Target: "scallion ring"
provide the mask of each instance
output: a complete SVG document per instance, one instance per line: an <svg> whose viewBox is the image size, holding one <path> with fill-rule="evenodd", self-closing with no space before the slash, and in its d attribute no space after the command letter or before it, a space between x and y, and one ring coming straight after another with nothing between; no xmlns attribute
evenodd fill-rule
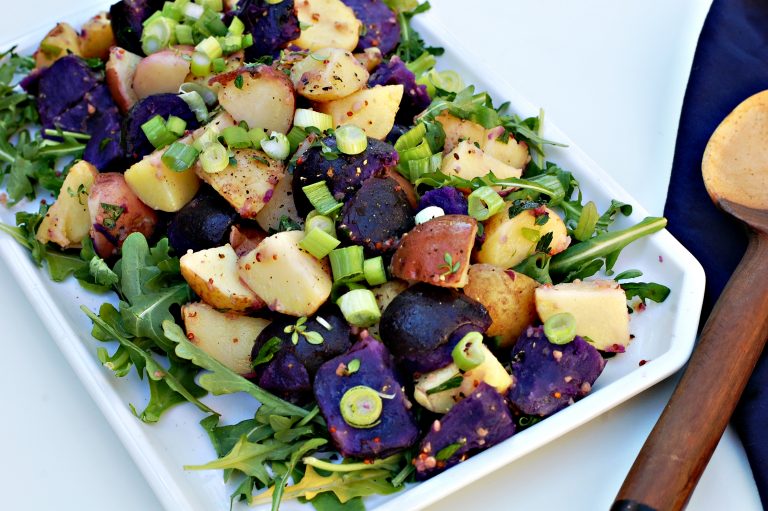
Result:
<svg viewBox="0 0 768 511"><path fill-rule="evenodd" d="M315 209L307 216L305 223L305 232L309 232L314 228L318 228L324 231L331 236L335 238L336 237L336 229L334 220L327 216L319 214Z"/></svg>
<svg viewBox="0 0 768 511"><path fill-rule="evenodd" d="M207 173L217 173L226 169L229 164L229 155L227 150L221 143L215 142L207 146L200 155L199 159L203 169Z"/></svg>
<svg viewBox="0 0 768 511"><path fill-rule="evenodd" d="M281 133L273 131L268 138L261 140L260 144L263 151L270 157L276 160L285 160L290 153L290 144L286 136Z"/></svg>
<svg viewBox="0 0 768 511"><path fill-rule="evenodd" d="M576 320L572 313L562 312L549 317L544 323L544 332L548 340L553 344L562 345L569 343L576 337Z"/></svg>
<svg viewBox="0 0 768 511"><path fill-rule="evenodd" d="M334 214L342 208L343 204L337 201L331 193L325 181L318 181L318 182L302 187L302 190L312 205L319 214L327 216Z"/></svg>
<svg viewBox="0 0 768 511"><path fill-rule="evenodd" d="M298 108L295 112L294 117L294 125L303 128L312 127L316 128L322 132L333 128L333 118L327 114L309 109Z"/></svg>
<svg viewBox="0 0 768 511"><path fill-rule="evenodd" d="M486 220L497 213L503 208L504 202L503 198L491 187L487 186L483 186L472 192L468 198L468 211L470 216L480 221Z"/></svg>
<svg viewBox="0 0 768 511"><path fill-rule="evenodd" d="M369 286L375 286L383 284L387 282L386 272L382 256L378 256L373 258L367 259L364 262L364 277Z"/></svg>
<svg viewBox="0 0 768 511"><path fill-rule="evenodd" d="M417 213L415 217L415 223L420 224L424 223L432 219L440 217L445 215L444 210L438 206L428 206L422 210Z"/></svg>
<svg viewBox="0 0 768 511"><path fill-rule="evenodd" d="M367 137L365 132L359 127L352 125L344 125L336 129L335 134L338 149L342 153L350 155L354 155L362 153L367 147Z"/></svg>
<svg viewBox="0 0 768 511"><path fill-rule="evenodd" d="M174 171L181 172L190 168L195 162L199 156L199 152L193 146L177 141L172 143L164 153L161 158L164 165Z"/></svg>
<svg viewBox="0 0 768 511"><path fill-rule="evenodd" d="M320 228L315 227L308 231L304 238L300 241L299 246L311 254L318 259L322 259L340 244L340 241Z"/></svg>
<svg viewBox="0 0 768 511"><path fill-rule="evenodd" d="M211 73L212 59L208 55L202 52L195 51L192 56L190 65L192 74L197 77L206 76Z"/></svg>
<svg viewBox="0 0 768 511"><path fill-rule="evenodd" d="M334 250L329 254L334 282L352 282L364 279L364 262L363 247L356 245Z"/></svg>
<svg viewBox="0 0 768 511"><path fill-rule="evenodd" d="M351 388L344 393L339 404L340 410L342 417L347 424L353 427L360 428L369 428L378 424L383 410L383 403L381 398L377 391L367 386L360 385Z"/></svg>
<svg viewBox="0 0 768 511"><path fill-rule="evenodd" d="M482 334L476 331L468 332L457 344L452 351L452 357L457 367L463 371L468 371L475 368L484 362L485 358L485 354L483 350L483 338Z"/></svg>
<svg viewBox="0 0 768 511"><path fill-rule="evenodd" d="M353 289L344 294L337 300L337 304L347 322L354 326L362 328L368 327L377 323L381 317L381 312L376 301L375 296L372 291L365 289Z"/></svg>

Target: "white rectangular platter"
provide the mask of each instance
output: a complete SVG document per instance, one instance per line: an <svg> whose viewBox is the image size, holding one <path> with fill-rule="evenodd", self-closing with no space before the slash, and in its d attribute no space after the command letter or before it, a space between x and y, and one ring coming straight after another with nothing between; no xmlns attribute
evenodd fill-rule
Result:
<svg viewBox="0 0 768 511"><path fill-rule="evenodd" d="M661 282L672 288L672 294L663 305L653 305L644 313L633 315L631 327L636 338L627 353L611 359L590 396L545 421L431 480L392 496L368 499L368 507L387 510L418 509L438 500L479 478L566 433L670 375L685 363L693 346L703 293L704 279L702 268L685 249L665 231L625 249L617 265L618 269L639 268L645 273L643 279ZM134 418L127 404L136 403L139 408L147 399L143 384L133 376L118 380L98 362L94 352L100 344L89 337L90 325L78 308L81 303L95 309L104 297L89 295L73 282L56 284L49 281L46 274L32 265L26 252L7 237L1 237L0 252L67 358L168 510L228 510L231 488L224 485L219 472L185 472L181 466L202 463L216 457L205 433L197 424L202 417L194 407L182 406L173 409L158 425L145 425ZM475 83L479 90L487 90L497 103L510 100L512 110L526 116L539 111L487 69L478 69L470 63L479 61L466 53L429 12L415 24L427 41L447 48L439 67L458 71L468 83ZM647 214L620 187L553 126L547 125L544 136L570 144L569 148L550 152L548 157L576 175L583 187L585 194L602 208L613 198L636 205L632 218L619 220L617 228L639 221ZM206 398L206 402L224 414L225 422L235 422L253 414L256 403L248 397L231 396L222 398ZM18 44L22 51L30 52L45 32L31 34L20 41L3 45ZM76 25L88 18L89 12L65 18ZM12 211L1 210L0 220L13 224ZM282 509L300 509L300 505L286 501ZM29 204L20 204L21 209L35 207ZM650 361L640 367L640 360Z"/></svg>

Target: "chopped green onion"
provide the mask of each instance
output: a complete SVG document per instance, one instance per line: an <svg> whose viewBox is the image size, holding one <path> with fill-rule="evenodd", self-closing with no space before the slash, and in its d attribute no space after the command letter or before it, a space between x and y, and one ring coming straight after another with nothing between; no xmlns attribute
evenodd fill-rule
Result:
<svg viewBox="0 0 768 511"><path fill-rule="evenodd" d="M436 153L429 157L420 159L407 161L408 171L408 177L411 182L414 182L425 174L428 174L440 171L442 166L442 162L443 158L441 153Z"/></svg>
<svg viewBox="0 0 768 511"><path fill-rule="evenodd" d="M174 20L172 21L180 22L184 18L180 8L176 6L173 2L166 1L164 4L161 12L162 16Z"/></svg>
<svg viewBox="0 0 768 511"><path fill-rule="evenodd" d="M267 5L268 4L275 5L280 3L284 0L266 0Z"/></svg>
<svg viewBox="0 0 768 511"><path fill-rule="evenodd" d="M228 31L230 34L242 36L245 31L245 26L243 22L236 16L232 18Z"/></svg>
<svg viewBox="0 0 768 511"><path fill-rule="evenodd" d="M267 139L267 135L264 129L258 128L251 128L248 132L249 137L253 146L259 148L257 147L261 147L261 141Z"/></svg>
<svg viewBox="0 0 768 511"><path fill-rule="evenodd" d="M190 2L182 7L182 12L185 17L192 20L196 20L200 19L203 14L205 10L202 6Z"/></svg>
<svg viewBox="0 0 768 511"><path fill-rule="evenodd" d="M199 157L203 170L207 173L217 173L226 169L229 164L229 156L226 148L221 143L216 142L208 145L202 152Z"/></svg>
<svg viewBox="0 0 768 511"><path fill-rule="evenodd" d="M315 209L308 214L305 223L305 231L308 232L314 228L318 228L324 231L330 235L336 237L335 221L326 215L320 215Z"/></svg>
<svg viewBox="0 0 768 511"><path fill-rule="evenodd" d="M364 277L369 286L375 286L383 284L387 282L386 271L384 265L382 256L378 256L373 258L367 259L364 262Z"/></svg>
<svg viewBox="0 0 768 511"><path fill-rule="evenodd" d="M242 47L242 36L238 35L227 35L220 40L220 43L223 53L228 55L235 52L239 51Z"/></svg>
<svg viewBox="0 0 768 511"><path fill-rule="evenodd" d="M241 47L244 49L253 46L254 42L253 39L253 35L249 33L250 34L245 34L242 39Z"/></svg>
<svg viewBox="0 0 768 511"><path fill-rule="evenodd" d="M369 428L378 424L383 410L383 405L381 397L377 391L369 387L360 385L351 388L344 393L340 401L339 406L342 417L347 424L353 427L360 428Z"/></svg>
<svg viewBox="0 0 768 511"><path fill-rule="evenodd" d="M142 49L147 55L154 53L175 43L175 28L177 24L173 19L160 16L144 27L141 37L142 43Z"/></svg>
<svg viewBox="0 0 768 511"><path fill-rule="evenodd" d="M432 219L446 215L443 209L437 206L430 206L418 212L415 217L415 223L420 224L424 223Z"/></svg>
<svg viewBox="0 0 768 511"><path fill-rule="evenodd" d="M208 87L194 82L184 82L179 88L179 93L196 92L201 96L207 106L212 106L216 104L218 100L216 93Z"/></svg>
<svg viewBox="0 0 768 511"><path fill-rule="evenodd" d="M486 186L482 186L471 193L468 198L468 214L479 221L483 221L500 212L504 205L504 200L492 187Z"/></svg>
<svg viewBox="0 0 768 511"><path fill-rule="evenodd" d="M142 130L151 144L157 149L164 147L175 141L178 137L171 132L167 127L165 122L160 115L156 115L141 126Z"/></svg>
<svg viewBox="0 0 768 511"><path fill-rule="evenodd" d="M323 132L333 128L333 119L330 115L309 109L298 108L295 112L294 119L294 125L301 128L314 127Z"/></svg>
<svg viewBox="0 0 768 511"><path fill-rule="evenodd" d="M198 4L206 8L216 12L221 12L223 9L223 0L195 0Z"/></svg>
<svg viewBox="0 0 768 511"><path fill-rule="evenodd" d="M307 138L307 133L304 128L294 125L288 133L287 136L290 146L290 152L295 153L298 148L303 141Z"/></svg>
<svg viewBox="0 0 768 511"><path fill-rule="evenodd" d="M159 18L163 16L162 12L160 11L155 11L155 12L142 22L142 26L145 27L153 23L154 22Z"/></svg>
<svg viewBox="0 0 768 511"><path fill-rule="evenodd" d="M457 93L466 88L463 81L459 74L454 71L445 71L439 72L433 69L427 74L427 78L435 87L450 92Z"/></svg>
<svg viewBox="0 0 768 511"><path fill-rule="evenodd" d="M197 51L193 53L190 64L192 74L197 77L206 76L210 74L212 65L211 58L207 54Z"/></svg>
<svg viewBox="0 0 768 511"><path fill-rule="evenodd" d="M336 201L329 190L326 181L320 181L316 183L302 187L303 191L314 208L322 215L328 216L344 207L342 203Z"/></svg>
<svg viewBox="0 0 768 511"><path fill-rule="evenodd" d="M221 135L224 139L224 141L229 148L236 149L251 147L252 143L247 130L239 126L230 126L222 130Z"/></svg>
<svg viewBox="0 0 768 511"><path fill-rule="evenodd" d="M162 41L158 38L153 36L149 36L142 39L142 51L147 55L153 54L158 52L164 48Z"/></svg>
<svg viewBox="0 0 768 511"><path fill-rule="evenodd" d="M172 170L179 172L189 169L195 162L200 154L192 145L185 144L176 140L169 147L162 156L161 158L164 165Z"/></svg>
<svg viewBox="0 0 768 511"><path fill-rule="evenodd" d="M211 35L216 36L225 36L227 33L227 28L221 18L220 14L209 9L204 9L204 10L199 19L195 23L196 28L203 34L207 36Z"/></svg>
<svg viewBox="0 0 768 511"><path fill-rule="evenodd" d="M219 73L223 72L226 68L226 62L224 58L220 57L212 60L212 71L215 73Z"/></svg>
<svg viewBox="0 0 768 511"><path fill-rule="evenodd" d="M577 226L573 231L573 235L577 240L582 241L590 238L594 232L600 215L594 202L589 201L582 209Z"/></svg>
<svg viewBox="0 0 768 511"><path fill-rule="evenodd" d="M222 47L217 38L213 36L210 36L203 40L195 46L195 50L208 56L209 60L212 60L216 58L222 57L223 53Z"/></svg>
<svg viewBox="0 0 768 511"><path fill-rule="evenodd" d="M552 344L563 345L572 341L576 334L576 320L572 313L564 312L553 315L544 322L544 332L547 338Z"/></svg>
<svg viewBox="0 0 768 511"><path fill-rule="evenodd" d="M180 24L175 27L175 35L178 43L184 45L194 45L194 40L192 26Z"/></svg>
<svg viewBox="0 0 768 511"><path fill-rule="evenodd" d="M399 137L394 146L398 152L418 146L426 136L426 127L424 123L419 123L408 131Z"/></svg>
<svg viewBox="0 0 768 511"><path fill-rule="evenodd" d="M334 282L351 282L360 280L364 278L364 259L363 248L358 245L354 245L348 247L336 249L329 253Z"/></svg>
<svg viewBox="0 0 768 511"><path fill-rule="evenodd" d="M433 155L427 139L423 139L417 146L399 151L400 158L400 162L404 163L413 160L419 160L430 157Z"/></svg>
<svg viewBox="0 0 768 511"><path fill-rule="evenodd" d="M179 96L187 105L194 114L199 122L203 123L207 121L209 116L209 113L203 98L197 91L192 91L179 94Z"/></svg>
<svg viewBox="0 0 768 511"><path fill-rule="evenodd" d="M308 231L304 238L299 243L300 247L308 252L318 259L322 259L340 244L339 240L332 236L322 229L318 227L315 227Z"/></svg>
<svg viewBox="0 0 768 511"><path fill-rule="evenodd" d="M268 138L262 139L260 143L262 150L270 157L276 160L284 160L290 155L290 144L287 138L284 134L274 131L273 131Z"/></svg>
<svg viewBox="0 0 768 511"><path fill-rule="evenodd" d="M452 355L454 362L459 369L463 371L468 371L473 369L482 364L485 359L485 355L483 349L483 337L481 333L473 331L466 334L457 344L452 351Z"/></svg>
<svg viewBox="0 0 768 511"><path fill-rule="evenodd" d="M336 129L335 136L339 151L345 154L354 155L362 153L367 147L367 137L364 131L360 128L354 125L344 125Z"/></svg>
<svg viewBox="0 0 768 511"><path fill-rule="evenodd" d="M406 63L406 67L418 78L419 77L431 69L436 65L436 58L431 53L424 51L418 58L411 62Z"/></svg>
<svg viewBox="0 0 768 511"><path fill-rule="evenodd" d="M344 294L337 300L337 304L348 323L361 328L372 326L380 320L381 314L373 292L367 289L354 289Z"/></svg>
<svg viewBox="0 0 768 511"><path fill-rule="evenodd" d="M185 133L186 127L186 121L176 116L170 115L167 120L166 125L167 129L177 136L181 136Z"/></svg>

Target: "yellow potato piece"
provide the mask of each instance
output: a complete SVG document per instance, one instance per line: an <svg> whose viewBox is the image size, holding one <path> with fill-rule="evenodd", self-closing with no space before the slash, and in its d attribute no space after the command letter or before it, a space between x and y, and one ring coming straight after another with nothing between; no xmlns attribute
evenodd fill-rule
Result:
<svg viewBox="0 0 768 511"><path fill-rule="evenodd" d="M35 238L42 243L54 242L63 248L79 245L88 235L91 224L87 203L90 190L99 171L94 166L84 160L77 163L71 168L64 181L56 201L49 209L39 226Z"/></svg>
<svg viewBox="0 0 768 511"><path fill-rule="evenodd" d="M76 55L80 56L80 40L79 35L72 26L66 23L58 23L45 37L41 42L39 49L34 53L34 57L36 64L36 68L43 68L48 67L57 60L70 54Z"/></svg>
<svg viewBox="0 0 768 511"><path fill-rule="evenodd" d="M476 177L481 177L485 176L489 173L493 173L497 178L519 178L522 174L522 169L510 166L487 154L472 143L467 141L463 141L458 143L455 148L443 157L441 171L447 175L454 175L465 179L470 180Z"/></svg>
<svg viewBox="0 0 768 511"><path fill-rule="evenodd" d="M368 137L383 140L393 127L395 119L403 94L404 89L402 85L374 86L376 87L361 90L341 99L325 103L316 104L317 110L332 116L335 127L351 124L363 129Z"/></svg>
<svg viewBox="0 0 768 511"><path fill-rule="evenodd" d="M362 24L355 16L354 11L340 0L296 0L295 5L297 16L302 27L300 37L291 43L303 49L314 50L331 47L353 51L357 45Z"/></svg>
<svg viewBox="0 0 768 511"><path fill-rule="evenodd" d="M168 212L177 212L193 198L199 189L200 181L195 172L194 167L181 172L177 172L165 166L161 158L166 149L160 149L146 156L140 161L131 166L125 173L125 179L129 187L139 198L143 202L153 209ZM180 142L190 143L190 137L187 137Z"/></svg>

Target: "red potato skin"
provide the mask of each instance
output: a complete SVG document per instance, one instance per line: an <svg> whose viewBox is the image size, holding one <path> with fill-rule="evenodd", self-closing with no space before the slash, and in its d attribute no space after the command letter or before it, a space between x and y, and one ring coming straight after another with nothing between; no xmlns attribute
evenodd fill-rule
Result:
<svg viewBox="0 0 768 511"><path fill-rule="evenodd" d="M90 236L93 241L95 251L101 257L106 259L117 254L124 240L132 233L139 232L148 238L152 236L158 220L156 212L140 201L127 184L122 173L102 173L97 176L91 188L88 204L91 220Z"/></svg>
<svg viewBox="0 0 768 511"><path fill-rule="evenodd" d="M138 99L131 85L135 71L135 65L128 67L132 68L127 76L123 77L116 67L112 65L112 62L108 62L105 72L105 80L112 96L121 113L126 113ZM137 57L124 49L116 46L110 49L110 61L117 61L134 58Z"/></svg>
<svg viewBox="0 0 768 511"><path fill-rule="evenodd" d="M235 251L238 257L241 257L256 248L268 235L262 230L257 228L251 227L233 225L230 232L229 243Z"/></svg>
<svg viewBox="0 0 768 511"><path fill-rule="evenodd" d="M209 79L209 85L221 84L222 85L232 82L241 74L249 74L254 77L262 75L283 81L293 89L293 84L288 77L284 74L267 65L257 65L255 66L244 66L237 69L220 74Z"/></svg>

